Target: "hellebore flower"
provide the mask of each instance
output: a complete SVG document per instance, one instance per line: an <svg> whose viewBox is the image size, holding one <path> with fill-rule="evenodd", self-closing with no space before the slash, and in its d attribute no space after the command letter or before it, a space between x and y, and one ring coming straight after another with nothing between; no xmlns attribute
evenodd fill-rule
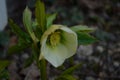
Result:
<svg viewBox="0 0 120 80"><path fill-rule="evenodd" d="M70 29L69 28L62 25L53 25L47 30L46 30L42 36L41 41L41 50L40 59L43 58L44 58L49 62L55 67L57 67L61 65L62 65L65 60L66 59L74 55L76 51L78 43L77 40L77 36L75 32L74 32Z"/></svg>

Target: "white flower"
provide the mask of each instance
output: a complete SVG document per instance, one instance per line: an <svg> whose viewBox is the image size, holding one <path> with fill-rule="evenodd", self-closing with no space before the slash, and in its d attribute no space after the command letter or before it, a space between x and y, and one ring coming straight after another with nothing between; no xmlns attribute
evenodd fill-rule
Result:
<svg viewBox="0 0 120 80"><path fill-rule="evenodd" d="M62 65L65 60L66 59L74 55L76 51L78 43L77 40L77 36L75 32L74 32L70 29L69 28L62 25L52 25L49 29L45 31L41 39L41 50L40 59L43 58L44 58L49 62L55 67L57 67L61 65Z"/></svg>

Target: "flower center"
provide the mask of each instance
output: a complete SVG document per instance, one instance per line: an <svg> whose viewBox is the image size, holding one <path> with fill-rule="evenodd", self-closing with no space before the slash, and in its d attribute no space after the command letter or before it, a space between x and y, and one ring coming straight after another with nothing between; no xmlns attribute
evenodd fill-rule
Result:
<svg viewBox="0 0 120 80"><path fill-rule="evenodd" d="M53 33L50 35L50 43L52 47L53 45L53 47L57 45L58 44L59 44L61 38L60 33L61 32L57 31Z"/></svg>

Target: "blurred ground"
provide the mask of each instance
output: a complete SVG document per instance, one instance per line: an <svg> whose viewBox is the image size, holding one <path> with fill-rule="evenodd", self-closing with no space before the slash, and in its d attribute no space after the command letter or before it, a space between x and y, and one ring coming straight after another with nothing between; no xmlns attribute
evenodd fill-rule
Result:
<svg viewBox="0 0 120 80"><path fill-rule="evenodd" d="M83 64L80 69L76 70L74 73L75 77L79 80L120 80L120 1L118 0L44 0L46 5L47 13L50 13L57 12L58 14L56 21L53 23L57 23L66 25L71 26L79 24L89 25L88 26L98 29L92 34L100 41L96 43L91 45L86 46L82 46L80 45L77 51L77 53L74 57L75 64L82 62L83 62ZM27 50L22 52L22 54L14 55L12 57L12 62L8 68L8 69L10 73L10 80L38 80L39 78L39 73L37 68L34 63L29 67L24 69L23 68L23 64L25 59L29 58L30 52L28 48ZM7 1L8 7L8 13L9 17L13 19L16 23L22 26L22 11L24 10L26 3L30 7L33 12L34 12L34 0L25 0L27 1L21 0L22 1L16 0L9 0ZM1 32L0 39L0 51L1 55L0 56L1 58L5 58L7 48L8 40L10 41L9 45L15 44L17 42L17 38L12 34L9 34L10 32L9 26L7 26L4 32ZM59 71L55 69L49 64L48 65L48 74L51 80L54 80L54 76L55 78L59 73L60 75L61 70ZM64 64L66 67L64 68L66 68L71 66L67 60ZM7 35L7 34L11 37L3 36L1 35ZM49 74L52 72L54 74Z"/></svg>

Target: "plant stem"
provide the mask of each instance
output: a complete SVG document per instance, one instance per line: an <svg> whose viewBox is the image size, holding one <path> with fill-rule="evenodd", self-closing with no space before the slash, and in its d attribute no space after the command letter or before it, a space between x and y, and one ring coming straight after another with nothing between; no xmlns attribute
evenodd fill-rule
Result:
<svg viewBox="0 0 120 80"><path fill-rule="evenodd" d="M46 63L45 59L43 59L39 61L39 59L38 55L40 52L38 48L36 43L34 42L33 46L32 46L34 58L36 61L38 67L40 71L41 77L41 79L39 80L47 80L47 76L46 67Z"/></svg>
<svg viewBox="0 0 120 80"><path fill-rule="evenodd" d="M43 60L40 60L40 70L41 76L41 80L47 80L47 76L46 69L46 63L45 59L41 59Z"/></svg>

